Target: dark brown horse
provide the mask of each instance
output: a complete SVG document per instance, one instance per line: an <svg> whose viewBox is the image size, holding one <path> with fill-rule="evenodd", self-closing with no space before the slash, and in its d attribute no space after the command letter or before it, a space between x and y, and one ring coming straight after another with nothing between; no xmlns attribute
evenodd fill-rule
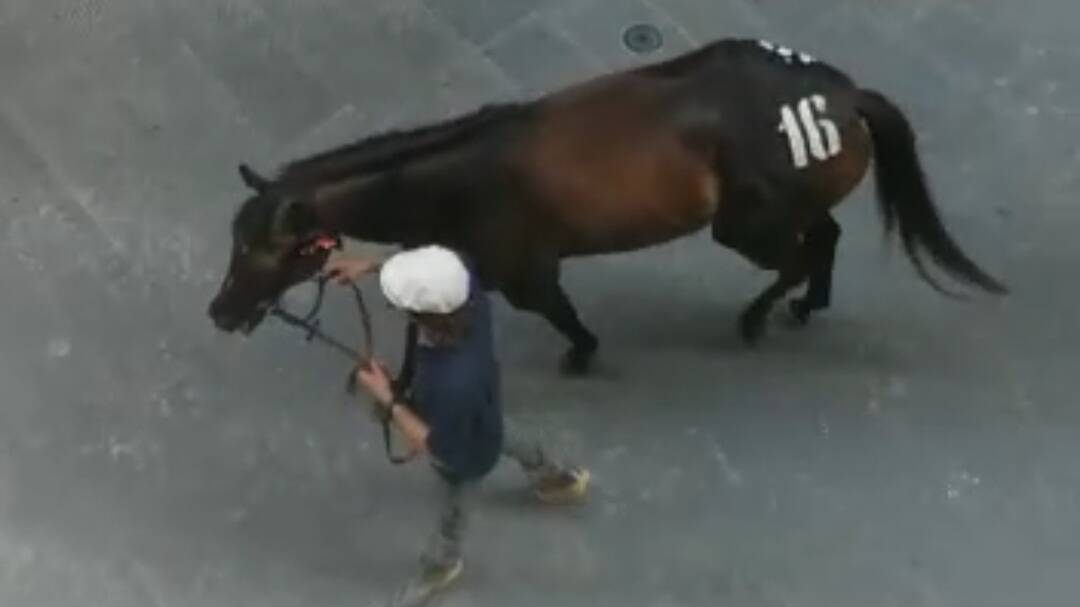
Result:
<svg viewBox="0 0 1080 607"><path fill-rule="evenodd" d="M857 87L845 74L806 55L756 40L723 40L669 61L600 77L526 103L486 107L454 120L409 131L385 134L287 165L274 180L263 178L245 166L240 173L253 192L234 219L232 256L224 282L209 311L222 330L253 330L283 291L318 272L328 252L311 244L340 236L408 247L436 241L470 255L485 286L501 291L513 306L542 315L573 343L563 363L568 370L583 371L597 347L597 338L583 325L559 281L561 259L644 248L690 234L710 224L714 239L779 277L746 308L739 320L740 332L749 343L759 338L774 302L805 281L807 292L790 304L800 322L829 305L833 264L840 228L829 212L861 182L874 156L880 206L887 231L897 227L903 247L922 276L939 291L923 260L930 259L953 278L996 294L1006 289L972 262L951 239L935 210L917 155L913 131L902 112L881 94Z"/></svg>

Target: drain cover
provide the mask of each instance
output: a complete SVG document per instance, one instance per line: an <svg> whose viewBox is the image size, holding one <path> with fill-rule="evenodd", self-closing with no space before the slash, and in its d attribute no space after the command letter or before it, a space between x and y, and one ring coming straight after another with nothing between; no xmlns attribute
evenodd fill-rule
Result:
<svg viewBox="0 0 1080 607"><path fill-rule="evenodd" d="M653 52L661 48L663 44L663 38L661 33L655 26L648 24L636 24L629 27L624 31L623 38L623 43L626 48L638 54L645 54Z"/></svg>

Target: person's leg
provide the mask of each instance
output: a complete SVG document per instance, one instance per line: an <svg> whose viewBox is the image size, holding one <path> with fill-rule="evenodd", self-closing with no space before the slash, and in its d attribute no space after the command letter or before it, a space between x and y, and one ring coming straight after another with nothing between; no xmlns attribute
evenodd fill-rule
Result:
<svg viewBox="0 0 1080 607"><path fill-rule="evenodd" d="M440 478L441 491L438 520L420 560L421 572L399 590L391 602L392 607L410 607L422 605L438 592L444 589L458 578L463 569L462 543L468 520L468 502L473 486L469 483L450 483Z"/></svg>
<svg viewBox="0 0 1080 607"><path fill-rule="evenodd" d="M535 476L554 473L558 470L559 466L550 460L539 441L532 437L527 435L518 427L507 422L504 429L503 450L504 456L515 461L530 478Z"/></svg>
<svg viewBox="0 0 1080 607"><path fill-rule="evenodd" d="M552 460L543 447L540 441L526 435L522 429L507 421L504 426L503 455L518 463L526 475L537 497L543 501L550 503L566 503L580 500L585 494L590 478L589 472L581 467L563 465Z"/></svg>
<svg viewBox="0 0 1080 607"><path fill-rule="evenodd" d="M442 481L442 493L437 525L430 538L426 549L421 558L421 563L425 570L444 568L451 566L461 560L462 554L461 547L468 520L466 500L471 488L468 484Z"/></svg>

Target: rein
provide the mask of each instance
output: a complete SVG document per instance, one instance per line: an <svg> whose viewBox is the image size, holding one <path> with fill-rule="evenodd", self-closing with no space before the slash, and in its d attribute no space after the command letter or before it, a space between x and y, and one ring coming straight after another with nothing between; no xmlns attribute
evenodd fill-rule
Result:
<svg viewBox="0 0 1080 607"><path fill-rule="evenodd" d="M318 317L322 307L328 279L323 276L313 280L317 287L316 297L310 310L302 316L296 314L282 307L279 301L274 303L269 310L269 314L278 318L287 324L304 330L306 334L305 341L317 340L356 361L365 362L371 359L373 352L373 342L370 315L359 288L353 283L347 284L353 292L364 331L364 338L362 350L356 349L321 330L321 321Z"/></svg>
<svg viewBox="0 0 1080 607"><path fill-rule="evenodd" d="M373 333L370 313L358 286L351 281L347 285L353 293L363 329L363 340L360 348L352 347L322 330L319 315L323 304L328 278L323 276L313 280L317 286L317 293L310 310L302 316L296 314L282 307L279 300L272 304L268 313L287 324L304 330L306 334L306 341L318 340L325 345L347 356L358 364L349 375L346 386L346 392L351 395L356 393L355 371L362 365L367 365L373 359ZM386 456L392 464L403 464L410 458L394 455L391 443L390 419L387 415L377 415L381 424Z"/></svg>

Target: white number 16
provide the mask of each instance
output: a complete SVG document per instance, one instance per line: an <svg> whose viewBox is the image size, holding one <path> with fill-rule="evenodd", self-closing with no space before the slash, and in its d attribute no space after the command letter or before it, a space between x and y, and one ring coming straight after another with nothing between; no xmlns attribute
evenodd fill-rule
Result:
<svg viewBox="0 0 1080 607"><path fill-rule="evenodd" d="M790 105L781 106L781 123L778 131L787 135L794 166L799 170L809 166L810 156L819 161L825 161L839 154L841 150L841 143L839 131L834 122L821 116L827 112L827 102L823 95L814 95L799 100L794 111Z"/></svg>

